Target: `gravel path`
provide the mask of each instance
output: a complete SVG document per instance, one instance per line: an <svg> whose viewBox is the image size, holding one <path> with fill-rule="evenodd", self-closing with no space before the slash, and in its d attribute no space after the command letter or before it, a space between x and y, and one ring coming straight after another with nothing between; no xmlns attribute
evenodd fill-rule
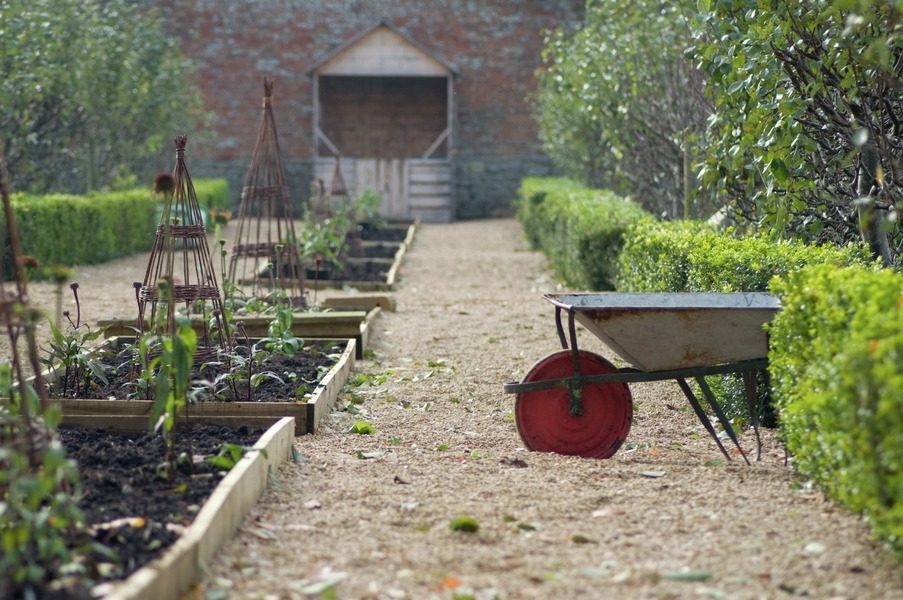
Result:
<svg viewBox="0 0 903 600"><path fill-rule="evenodd" d="M635 420L627 444L610 460L600 461L525 452L513 422L513 398L502 393L503 382L520 379L539 358L557 349L552 310L539 296L555 288L541 255L528 250L516 221L500 220L422 226L403 267L397 313L385 313L378 323L374 359L357 364L362 386L346 390L342 409L324 420L319 433L296 440L301 461L286 465L236 537L222 551L196 596L211 598L595 598L903 598L903 580L891 555L869 541L866 524L793 477L774 438L767 438L764 461L751 467L725 462L688 407L677 386L668 382L634 385ZM465 513L479 522L478 533L451 532L448 521ZM369 421L377 432L369 437L346 432L356 419ZM600 341L584 335L583 348L607 355ZM663 472L659 478L643 477L649 471Z"/></svg>

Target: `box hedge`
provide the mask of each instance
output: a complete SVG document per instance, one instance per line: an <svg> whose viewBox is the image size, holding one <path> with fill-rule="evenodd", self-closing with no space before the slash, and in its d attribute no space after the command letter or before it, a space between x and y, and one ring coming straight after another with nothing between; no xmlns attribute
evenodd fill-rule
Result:
<svg viewBox="0 0 903 600"><path fill-rule="evenodd" d="M45 265L92 264L151 249L161 200L146 188L122 191L100 192L82 196L60 194L37 196L26 194L14 194L12 201L24 253L36 258ZM201 208L225 210L230 207L228 184L224 179L193 181ZM10 264L5 264L4 273L10 273Z"/></svg>
<svg viewBox="0 0 903 600"><path fill-rule="evenodd" d="M782 434L800 472L813 479L830 494L854 510L865 514L878 534L890 541L898 551L903 551L903 371L900 366L903 355L903 276L896 272L859 267L839 269L829 264L800 270L774 282L772 289L783 298L783 308L771 325L770 369L773 374L775 400L780 412Z"/></svg>
<svg viewBox="0 0 903 600"><path fill-rule="evenodd" d="M518 217L522 223L528 240L533 248L542 250L561 279L570 286L583 289L604 290L614 289L617 276L618 260L625 233L631 224L652 218L637 205L608 191L585 188L567 179L549 178L528 178L521 184L516 202Z"/></svg>
<svg viewBox="0 0 903 600"><path fill-rule="evenodd" d="M827 264L842 266L871 263L872 259L867 247L861 243L842 247L809 245L793 240L776 241L765 237L739 237L731 231L718 232L700 221L653 222L636 223L628 232L620 258L618 288L623 291L642 292L712 292L767 291L771 279L795 272L808 265Z"/></svg>

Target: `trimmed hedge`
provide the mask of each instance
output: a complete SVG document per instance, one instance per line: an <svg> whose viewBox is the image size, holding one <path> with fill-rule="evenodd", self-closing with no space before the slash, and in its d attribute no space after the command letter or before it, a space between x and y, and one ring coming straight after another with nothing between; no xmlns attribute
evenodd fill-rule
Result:
<svg viewBox="0 0 903 600"><path fill-rule="evenodd" d="M763 237L736 237L729 231L721 234L700 221L677 221L656 223L641 222L629 230L620 259L618 289L625 291L668 292L713 292L767 291L772 277L783 277L808 265L829 264L838 266L865 265L873 262L868 249L864 244L853 244L844 247L807 245L794 240L777 241Z"/></svg>
<svg viewBox="0 0 903 600"><path fill-rule="evenodd" d="M159 200L149 189L94 193L84 196L58 194L42 196L19 194L13 195L12 202L24 253L36 258L45 265L93 264L150 249L154 238ZM198 180L193 182L201 208L229 209L230 205L228 182L221 180ZM9 265L4 266L5 273L10 273Z"/></svg>
<svg viewBox="0 0 903 600"><path fill-rule="evenodd" d="M876 533L888 540L899 552L903 552L903 369L903 277L897 272L856 267L841 269L826 265L808 268L775 281L771 289L782 297L783 308L771 325L770 369L773 374L775 399L779 409L783 436L799 470L853 510L866 514Z"/></svg>
<svg viewBox="0 0 903 600"><path fill-rule="evenodd" d="M618 268L618 259L627 229L635 222L653 219L639 206L608 191L585 188L570 180L555 178L528 178L523 181L516 200L518 217L523 224L527 238L533 248L543 250L560 279L570 286L585 289L601 290L614 289Z"/></svg>

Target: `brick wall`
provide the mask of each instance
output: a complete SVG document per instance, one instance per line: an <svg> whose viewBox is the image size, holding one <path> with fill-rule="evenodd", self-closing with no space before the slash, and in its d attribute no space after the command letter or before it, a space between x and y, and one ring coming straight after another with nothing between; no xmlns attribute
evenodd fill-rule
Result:
<svg viewBox="0 0 903 600"><path fill-rule="evenodd" d="M392 158L418 157L429 148L446 127L447 113L446 105L447 83L445 78L401 77L384 78L364 77L321 77L320 92L322 111L322 128L331 141L341 149L343 155L351 157Z"/></svg>
<svg viewBox="0 0 903 600"><path fill-rule="evenodd" d="M274 109L293 195L306 197L312 156L312 83L306 72L316 61L382 19L453 64L461 74L455 85L457 140L455 152L459 217L475 217L504 213L521 176L550 170L541 151L527 98L535 88L534 70L539 66L543 29L576 23L583 16L583 0L156 0L171 30L181 38L184 52L197 64L197 78L208 108L216 117L209 143L195 143L190 149L192 173L226 176L239 191L258 128L263 75L275 77Z"/></svg>

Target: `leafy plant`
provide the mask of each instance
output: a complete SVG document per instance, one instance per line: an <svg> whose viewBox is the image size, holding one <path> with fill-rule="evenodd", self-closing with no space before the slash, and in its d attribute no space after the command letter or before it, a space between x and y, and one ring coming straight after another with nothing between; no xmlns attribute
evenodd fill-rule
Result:
<svg viewBox="0 0 903 600"><path fill-rule="evenodd" d="M216 467L227 471L232 469L246 454L251 449L240 444L224 443L220 448L217 454L212 456L207 457L206 461ZM260 451L266 456L265 448Z"/></svg>
<svg viewBox="0 0 903 600"><path fill-rule="evenodd" d="M79 283L73 282L70 287L76 302L77 310L76 318L73 322L69 311L64 311L63 315L69 323L66 334L62 333L52 321L49 322L51 334L47 355L41 362L52 372L56 374L57 381L56 390L59 395L67 395L78 396L80 390L86 390L92 382L92 376L104 383L108 383L106 370L99 356L88 349L89 344L97 339L103 334L103 330L93 330L81 322L81 309L78 293ZM60 368L63 373L57 373Z"/></svg>
<svg viewBox="0 0 903 600"><path fill-rule="evenodd" d="M0 107L0 147L5 148L16 189L77 191L120 185L154 159L169 131L190 129L204 114L197 88L192 82L190 65L184 60L177 43L161 26L157 11L122 0L59 3L55 0L6 0L3 5L4 43L0 51L5 73L0 83L0 95L7 99Z"/></svg>
<svg viewBox="0 0 903 600"><path fill-rule="evenodd" d="M299 253L309 263L314 262L318 267L322 264L334 268L340 269L343 265L342 256L345 250L346 236L351 222L344 213L338 213L320 222L310 219L306 221L299 234Z"/></svg>
<svg viewBox="0 0 903 600"><path fill-rule="evenodd" d="M567 180L552 178L527 178L522 183L518 193L517 214L531 243L545 253L559 277L570 286L583 289L613 289L618 276L618 257L626 239L625 234L632 224L651 217L637 205L608 191L585 188Z"/></svg>
<svg viewBox="0 0 903 600"><path fill-rule="evenodd" d="M903 354L903 279L898 272L860 267L838 268L832 265L820 265L805 269L773 283L773 291L781 296L783 307L770 326L771 344L769 356L783 437L801 473L817 482L826 492L852 509L865 514L876 532L903 554L903 409L903 374L900 369L900 358Z"/></svg>
<svg viewBox="0 0 903 600"><path fill-rule="evenodd" d="M656 215L689 216L691 202L699 188L692 171L698 142L712 108L701 92L704 78L683 51L692 43L688 17L696 11L696 0L637 0L629 2L588 1L583 22L575 32L560 27L547 35L542 56L545 68L538 72L538 90L533 102L544 149L565 173L589 185L603 186L631 198Z"/></svg>
<svg viewBox="0 0 903 600"><path fill-rule="evenodd" d="M152 333L145 334L140 341L140 354L145 367L142 377L154 381L154 394L152 407L150 413L150 426L153 431L161 431L167 449L167 456L161 472L165 477L176 467L172 453L175 443L175 419L178 414L187 409L194 355L198 344L197 334L187 320L182 320L174 334L157 335Z"/></svg>
<svg viewBox="0 0 903 600"><path fill-rule="evenodd" d="M260 341L268 351L291 356L298 352L304 345L304 340L293 333L294 312L290 303L280 302L275 305L275 314L268 326L267 336Z"/></svg>
<svg viewBox="0 0 903 600"><path fill-rule="evenodd" d="M27 381L13 386L12 365L0 362L0 393L11 400L0 408L0 543L0 597L34 597L49 584L76 594L80 584L72 576L86 576L85 556L104 549L81 535L85 527L84 518L76 503L80 488L80 479L74 463L66 457L63 448L53 434L60 420L59 410L51 408L42 411L35 391Z"/></svg>
<svg viewBox="0 0 903 600"><path fill-rule="evenodd" d="M843 243L862 238L869 241L876 256L892 260L901 242L901 231L892 218L901 199L898 163L903 155L895 126L903 117L903 101L900 91L903 64L898 40L901 5L881 0L839 0L828 2L773 2L765 4L754 0L700 1L695 21L696 60L709 77L708 91L716 110L707 127L707 153L699 175L703 182L730 199L742 221L771 230L778 236L789 233L810 240Z"/></svg>

